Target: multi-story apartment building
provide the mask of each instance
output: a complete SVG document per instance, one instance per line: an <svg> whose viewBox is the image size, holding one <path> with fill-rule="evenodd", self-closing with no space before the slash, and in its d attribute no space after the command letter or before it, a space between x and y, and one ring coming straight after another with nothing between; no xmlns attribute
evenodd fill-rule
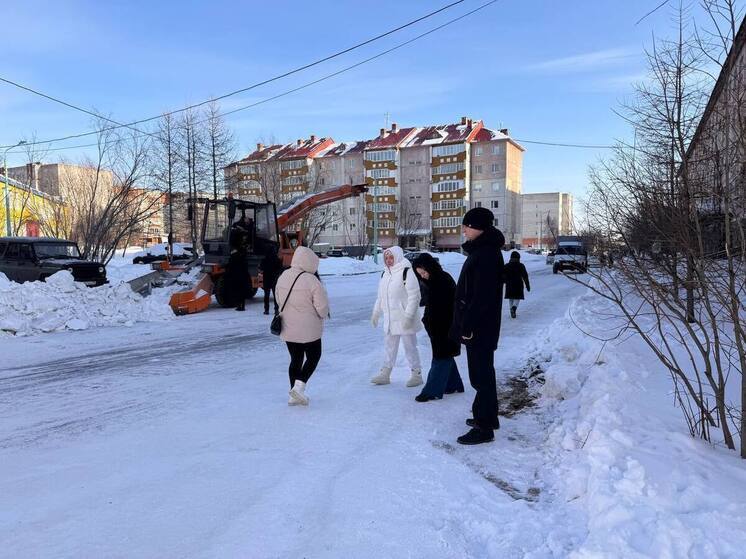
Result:
<svg viewBox="0 0 746 559"><path fill-rule="evenodd" d="M555 237L559 235L570 235L573 231L573 199L571 194L558 192L523 194L521 198L522 211L521 216L521 247L526 248L549 248L555 245Z"/></svg>
<svg viewBox="0 0 746 559"><path fill-rule="evenodd" d="M256 149L246 157L237 162L233 163L224 169L225 180L228 190L235 193L243 199L268 199L275 200L274 195L280 193L280 177L278 155L284 150L289 149L287 145L278 144L265 146L261 143L256 143Z"/></svg>
<svg viewBox="0 0 746 559"><path fill-rule="evenodd" d="M270 194L276 182L268 169L279 161L279 176L284 200L306 192L344 184L366 183L370 190L364 201L349 200L333 206L338 221L328 224L318 241L346 247L368 245L376 236L378 244L385 247L397 243L410 246L457 250L462 242L460 225L463 214L470 208L481 206L491 209L508 242L520 243L520 203L523 148L510 137L507 130L495 131L486 128L482 122L463 117L459 123L422 127L399 128L395 123L388 129L381 129L377 137L370 140L348 144L335 144L329 139L316 140L313 135L308 142L266 148L258 144L256 151L226 168L226 177L233 176L235 184L246 186L242 194L263 196L275 200Z"/></svg>

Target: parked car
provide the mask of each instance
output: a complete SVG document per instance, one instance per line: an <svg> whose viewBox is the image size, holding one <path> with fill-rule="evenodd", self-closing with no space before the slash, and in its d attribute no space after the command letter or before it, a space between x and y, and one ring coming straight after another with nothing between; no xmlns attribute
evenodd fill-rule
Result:
<svg viewBox="0 0 746 559"><path fill-rule="evenodd" d="M106 270L102 263L83 259L76 243L66 240L51 238L11 237L0 238L0 271L11 280L21 283L29 281L42 281L57 272L67 270L71 272L75 280L89 286L98 286L107 283Z"/></svg>
<svg viewBox="0 0 746 559"><path fill-rule="evenodd" d="M327 251L326 255L328 256L326 257L347 257L348 255L349 254L345 251L340 249L334 249Z"/></svg>
<svg viewBox="0 0 746 559"><path fill-rule="evenodd" d="M546 264L551 266L554 262L555 258L555 250L551 250L547 253L546 260Z"/></svg>
<svg viewBox="0 0 746 559"><path fill-rule="evenodd" d="M147 249L145 253L133 258L133 264L149 264L155 262L166 261L168 253L168 244L158 244ZM191 260L195 258L194 250L191 245L180 243L174 244L174 253L173 260L177 261L182 260Z"/></svg>

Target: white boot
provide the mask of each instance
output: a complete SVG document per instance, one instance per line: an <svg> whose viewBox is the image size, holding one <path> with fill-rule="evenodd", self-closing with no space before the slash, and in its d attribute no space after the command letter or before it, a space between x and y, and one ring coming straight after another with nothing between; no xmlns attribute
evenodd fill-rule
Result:
<svg viewBox="0 0 746 559"><path fill-rule="evenodd" d="M415 387L423 384L423 380L421 370L417 369L412 369L410 377L406 384L407 387Z"/></svg>
<svg viewBox="0 0 746 559"><path fill-rule="evenodd" d="M302 381L296 380L292 388L289 393L290 398L289 401L289 405L308 405L309 399L304 392L306 384Z"/></svg>
<svg viewBox="0 0 746 559"><path fill-rule="evenodd" d="M391 368L387 367L383 367L379 373L379 374L375 376L371 379L371 383L378 385L390 384Z"/></svg>

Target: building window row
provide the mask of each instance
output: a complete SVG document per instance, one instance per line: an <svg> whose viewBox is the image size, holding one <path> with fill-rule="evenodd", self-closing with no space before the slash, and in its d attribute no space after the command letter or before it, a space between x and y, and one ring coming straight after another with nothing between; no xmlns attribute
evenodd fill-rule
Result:
<svg viewBox="0 0 746 559"><path fill-rule="evenodd" d="M301 175L299 176L295 176L287 177L282 180L282 185L285 186L298 185L303 183L307 180L305 175Z"/></svg>
<svg viewBox="0 0 746 559"><path fill-rule="evenodd" d="M396 150L384 150L382 151L369 151L365 153L366 160L371 161L396 161Z"/></svg>
<svg viewBox="0 0 746 559"><path fill-rule="evenodd" d="M298 160L282 161L280 165L281 170L298 169L306 165L305 159L296 159Z"/></svg>
<svg viewBox="0 0 746 559"><path fill-rule="evenodd" d="M461 217L444 217L433 220L433 227L439 228L452 227L457 227L461 225Z"/></svg>
<svg viewBox="0 0 746 559"><path fill-rule="evenodd" d="M244 174L259 174L260 172L258 165L252 164L243 164L238 167L239 173Z"/></svg>
<svg viewBox="0 0 746 559"><path fill-rule="evenodd" d="M444 210L456 209L464 207L465 203L463 199L459 198L460 199L442 200L438 201L433 204L433 210L437 211Z"/></svg>
<svg viewBox="0 0 746 559"><path fill-rule="evenodd" d="M433 168L432 173L434 175L438 175L452 173L461 171L465 169L465 165L464 162L460 162L456 163L450 163L441 165Z"/></svg>
<svg viewBox="0 0 746 559"><path fill-rule="evenodd" d="M439 157L451 155L455 155L461 153L465 151L465 145L462 143L458 144L454 144L435 146L432 152L434 157Z"/></svg>
<svg viewBox="0 0 746 559"><path fill-rule="evenodd" d="M381 169L373 169L369 171L369 176L375 179L381 179L390 177L390 171L386 167Z"/></svg>
<svg viewBox="0 0 746 559"><path fill-rule="evenodd" d="M433 185L433 192L453 192L464 188L464 181L445 181Z"/></svg>

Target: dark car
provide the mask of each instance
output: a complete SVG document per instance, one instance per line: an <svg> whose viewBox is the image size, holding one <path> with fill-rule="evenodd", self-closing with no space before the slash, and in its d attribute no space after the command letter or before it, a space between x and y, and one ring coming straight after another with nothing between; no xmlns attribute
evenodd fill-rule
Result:
<svg viewBox="0 0 746 559"><path fill-rule="evenodd" d="M332 249L327 251L326 256L329 257L344 257L348 256L348 252L338 249Z"/></svg>
<svg viewBox="0 0 746 559"><path fill-rule="evenodd" d="M71 272L75 280L89 286L98 286L107 283L105 267L100 263L83 259L76 243L66 240L50 238L14 237L0 237L0 271L12 281L21 282L44 280L58 271L67 270Z"/></svg>
<svg viewBox="0 0 746 559"><path fill-rule="evenodd" d="M424 253L423 251L411 251L404 254L405 258L411 262L415 262L413 261L420 255ZM439 262L439 258L437 256L433 255L432 255L435 261Z"/></svg>

